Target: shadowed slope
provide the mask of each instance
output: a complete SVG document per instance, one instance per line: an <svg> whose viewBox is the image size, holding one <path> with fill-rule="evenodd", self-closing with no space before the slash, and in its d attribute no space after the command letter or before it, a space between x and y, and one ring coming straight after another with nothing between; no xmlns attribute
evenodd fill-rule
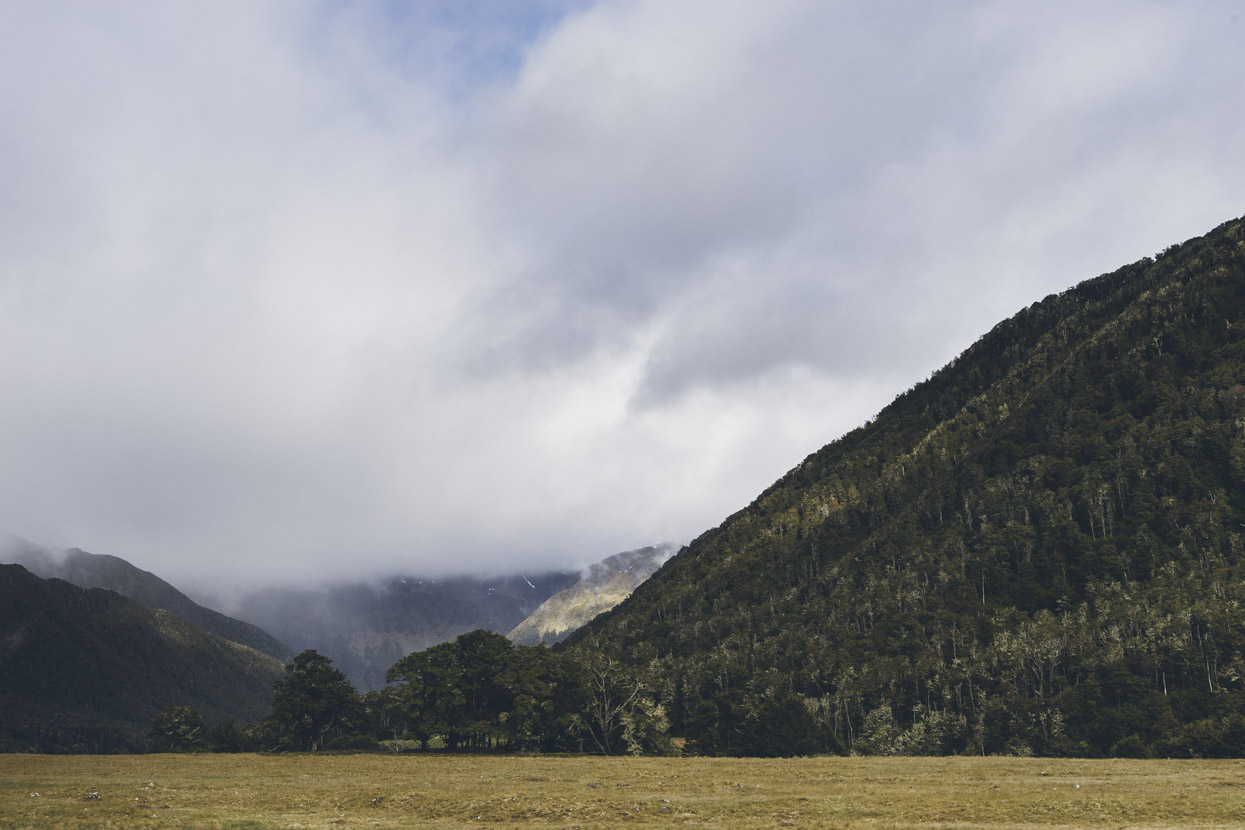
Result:
<svg viewBox="0 0 1245 830"><path fill-rule="evenodd" d="M270 710L273 682L284 673L282 664L268 655L202 632L172 612L149 608L117 593L100 589L83 589L58 579L42 580L19 565L0 565L0 746L7 751L94 752L141 749L151 719L168 705L193 705L209 722L231 717L244 722L257 720Z"/></svg>
<svg viewBox="0 0 1245 830"><path fill-rule="evenodd" d="M257 626L230 617L196 603L172 585L152 573L140 569L123 559L114 556L93 554L74 548L63 551L54 551L14 536L0 540L0 560L21 565L39 577L61 579L83 588L99 588L117 592L149 607L171 611L203 631L263 652L279 660L287 660L293 655L284 644Z"/></svg>

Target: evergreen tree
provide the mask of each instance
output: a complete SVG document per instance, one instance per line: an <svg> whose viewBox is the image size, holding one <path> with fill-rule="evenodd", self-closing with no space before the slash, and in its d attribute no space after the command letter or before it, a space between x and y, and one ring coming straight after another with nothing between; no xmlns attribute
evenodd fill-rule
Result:
<svg viewBox="0 0 1245 830"><path fill-rule="evenodd" d="M357 694L345 675L333 666L331 660L313 650L306 650L296 656L286 668L286 675L275 683L273 695L273 712L266 722L273 736L280 745L293 749L315 751L322 748L330 737L350 731L361 719L362 707Z"/></svg>
<svg viewBox="0 0 1245 830"><path fill-rule="evenodd" d="M207 738L207 728L204 720L197 710L189 706L170 706L161 711L153 720L147 738L148 749L152 752L189 752L204 748Z"/></svg>

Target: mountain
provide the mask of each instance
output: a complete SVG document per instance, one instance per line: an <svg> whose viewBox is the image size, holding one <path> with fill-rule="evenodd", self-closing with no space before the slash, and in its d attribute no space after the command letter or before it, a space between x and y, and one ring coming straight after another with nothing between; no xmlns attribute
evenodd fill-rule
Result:
<svg viewBox="0 0 1245 830"><path fill-rule="evenodd" d="M293 655L286 646L261 628L199 605L166 581L115 556L91 554L76 548L57 550L37 545L19 537L10 535L0 539L0 562L20 564L36 576L61 579L83 588L100 588L117 592L149 607L173 612L204 632L253 648L284 662Z"/></svg>
<svg viewBox="0 0 1245 830"><path fill-rule="evenodd" d="M479 628L506 633L532 613L543 601L575 580L575 574L554 572L537 574L490 577L454 577L436 580L396 576L376 583L356 583L320 589L267 589L245 595L235 614L271 632L298 651L312 647L332 660L361 692L383 687L387 669L408 653L453 640L456 636Z"/></svg>
<svg viewBox="0 0 1245 830"><path fill-rule="evenodd" d="M896 399L871 421L807 457L746 507L695 540L622 603L575 633L560 647L643 674L691 751L734 753L768 700L795 693L839 742L857 752L925 752L1213 755L1245 746L1245 393L1245 229L1236 219L1207 234L1038 302L1001 323L944 368Z"/></svg>
<svg viewBox="0 0 1245 830"><path fill-rule="evenodd" d="M255 721L270 711L273 684L284 672L282 664L266 654L205 633L171 612L150 608L117 593L100 589L84 589L59 579L43 580L19 565L0 565L0 751L76 752L142 751L149 723L165 706L193 705L209 722L229 718L244 722Z"/></svg>
<svg viewBox="0 0 1245 830"><path fill-rule="evenodd" d="M507 635L512 642L522 645L555 644L600 614L612 608L628 597L643 582L653 575L675 552L673 545L663 544L613 555L580 571L574 584L553 595Z"/></svg>

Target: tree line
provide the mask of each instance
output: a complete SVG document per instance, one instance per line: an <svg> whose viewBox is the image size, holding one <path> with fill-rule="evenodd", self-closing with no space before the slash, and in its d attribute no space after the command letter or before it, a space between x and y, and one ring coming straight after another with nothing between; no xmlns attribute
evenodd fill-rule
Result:
<svg viewBox="0 0 1245 830"><path fill-rule="evenodd" d="M388 670L389 686L360 695L328 658L311 649L295 656L273 688L273 713L256 724L241 727L229 720L209 727L191 706L170 706L152 721L147 748L157 752L211 751L430 750L493 752L566 752L608 754L669 754L676 751L667 715L648 679L603 656L587 659L541 646L517 646L499 634L479 629L401 659ZM838 748L831 734L818 726L809 707L800 697L788 694L760 705L745 743L751 755L813 754Z"/></svg>

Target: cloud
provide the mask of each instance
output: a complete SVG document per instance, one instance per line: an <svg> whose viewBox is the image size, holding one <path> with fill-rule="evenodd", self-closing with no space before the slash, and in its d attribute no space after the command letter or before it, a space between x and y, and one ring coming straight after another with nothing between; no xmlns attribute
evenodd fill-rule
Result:
<svg viewBox="0 0 1245 830"><path fill-rule="evenodd" d="M639 324L664 321L639 398L660 403L697 385L753 378L779 367L808 366L838 376L910 370L905 357L922 352L941 363L996 320L1044 293L1094 274L1049 267L1069 241L1101 251L1093 266L1105 269L1152 251L1100 241L1113 219L1192 171L1172 166L1217 155L1161 135L1215 113L1240 127L1221 105L1231 96L1187 95L1197 47L1210 21L1191 21L1171 8L1102 5L1086 13L1004 11L993 5L890 4L882 11L844 4L779 4L760 11L752 4L713 5L605 5L561 27L528 63L516 86L495 108L502 122L493 133L507 229L520 229L533 252L530 265L480 307L481 364L495 371L522 370L616 344ZM1233 209L1229 192L1219 190L1214 209L1195 209L1209 223ZM1219 70L1219 85L1234 84L1234 72ZM539 304L520 300L538 292Z"/></svg>
<svg viewBox="0 0 1245 830"><path fill-rule="evenodd" d="M213 583L577 565L662 539L686 540L722 520L809 452L859 423L1008 314L1048 294L1184 239L1240 213L1243 57L1232 4L1048 4L1032 10L991 3L629 2L350 4L323 3L35 4L0 11L0 457L0 527L38 541L124 556L167 577Z"/></svg>

